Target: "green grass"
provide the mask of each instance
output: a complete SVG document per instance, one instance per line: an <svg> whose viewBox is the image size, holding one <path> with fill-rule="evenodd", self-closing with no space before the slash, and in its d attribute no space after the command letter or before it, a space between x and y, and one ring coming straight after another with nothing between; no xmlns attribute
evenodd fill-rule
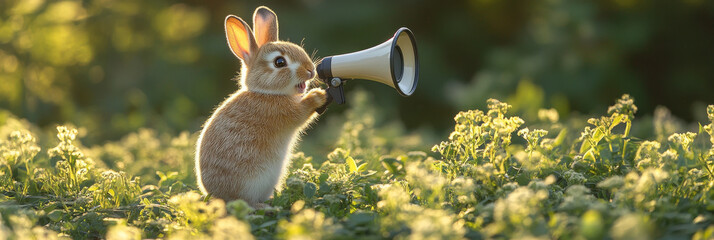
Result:
<svg viewBox="0 0 714 240"><path fill-rule="evenodd" d="M103 145L85 145L79 142L84 130L66 126L57 127L56 137L6 113L0 113L0 236L18 239L37 238L224 238L257 239L288 238L347 239L356 238L463 239L501 238L616 239L686 238L707 239L714 237L714 123L714 106L707 107L709 122L700 124L697 132L683 132L671 118L655 117L650 141L632 136L638 122L633 119L638 108L626 94L601 117L585 120L577 118L561 120L555 110L540 110L537 119L523 119L509 114L510 105L491 99L487 109L462 112L456 116L454 130L447 139L431 148L433 152L411 151L428 148L433 144L388 125L377 125L371 115L369 105L357 100L348 112L335 149L325 157L307 156L301 152L294 154L283 191L275 194L270 208L254 210L240 200L228 203L202 196L197 192L193 168L193 151L196 135L185 133L175 136L162 135L147 129Z"/></svg>

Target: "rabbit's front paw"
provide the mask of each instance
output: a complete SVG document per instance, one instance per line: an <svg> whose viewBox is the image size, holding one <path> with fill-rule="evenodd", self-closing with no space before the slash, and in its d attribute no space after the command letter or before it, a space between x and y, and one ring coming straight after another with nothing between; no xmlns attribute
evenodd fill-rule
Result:
<svg viewBox="0 0 714 240"><path fill-rule="evenodd" d="M327 99L327 95L325 91L323 89L315 88L316 89L311 89L308 93L303 96L302 102L307 103L310 108L315 109L322 106L326 103Z"/></svg>

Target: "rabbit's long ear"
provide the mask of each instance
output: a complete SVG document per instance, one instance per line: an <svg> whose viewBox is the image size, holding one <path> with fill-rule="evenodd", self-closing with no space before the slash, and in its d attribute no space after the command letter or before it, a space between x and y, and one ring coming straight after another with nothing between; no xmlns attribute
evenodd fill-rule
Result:
<svg viewBox="0 0 714 240"><path fill-rule="evenodd" d="M258 49L253 33L249 26L240 18L233 15L226 16L225 27L226 37L228 41L229 46L231 50L235 56L241 59L245 62L249 61L250 56L256 53Z"/></svg>
<svg viewBox="0 0 714 240"><path fill-rule="evenodd" d="M253 16L254 20L253 22L254 24L255 35L257 42L258 46L262 46L266 43L276 41L278 40L278 24L277 15L270 9L264 6L261 6L256 9Z"/></svg>

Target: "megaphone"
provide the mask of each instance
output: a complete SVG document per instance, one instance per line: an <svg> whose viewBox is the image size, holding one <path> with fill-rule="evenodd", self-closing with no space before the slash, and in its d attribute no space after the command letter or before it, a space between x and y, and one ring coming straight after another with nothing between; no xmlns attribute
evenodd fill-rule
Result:
<svg viewBox="0 0 714 240"><path fill-rule="evenodd" d="M419 68L416 43L413 33L408 28L402 27L395 33L393 37L383 43L367 49L351 53L325 57L316 67L319 79L327 84L328 102L316 111L321 114L333 100L342 105L345 101L342 83L350 79L362 79L376 81L394 88L403 96L410 96L416 89L418 80Z"/></svg>

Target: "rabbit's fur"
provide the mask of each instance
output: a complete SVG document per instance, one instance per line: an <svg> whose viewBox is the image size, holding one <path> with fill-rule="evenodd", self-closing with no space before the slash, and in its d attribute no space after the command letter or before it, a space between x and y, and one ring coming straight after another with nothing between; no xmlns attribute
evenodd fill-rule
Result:
<svg viewBox="0 0 714 240"><path fill-rule="evenodd" d="M321 89L312 89L303 95L308 81L316 76L314 64L306 53L300 46L287 42L277 41L278 27L277 17L274 12L266 7L258 7L254 14L255 35L243 20L231 15L226 18L226 35L232 52L243 61L240 82L242 87L223 102L205 124L198 141L196 155L196 169L199 188L202 192L227 201L242 199L254 206L261 207L277 188L288 164L291 151L301 132L316 116L315 110L326 102L325 92ZM280 56L287 62L285 66L279 67L278 60Z"/></svg>

